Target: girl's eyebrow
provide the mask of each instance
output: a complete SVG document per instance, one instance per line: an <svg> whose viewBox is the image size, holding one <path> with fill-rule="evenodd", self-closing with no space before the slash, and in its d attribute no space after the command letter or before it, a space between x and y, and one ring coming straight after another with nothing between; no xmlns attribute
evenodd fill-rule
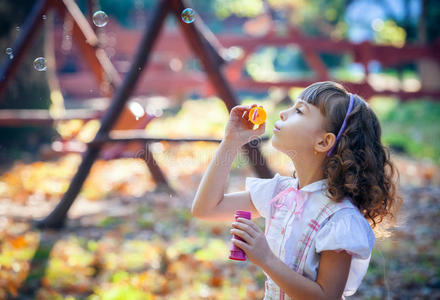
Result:
<svg viewBox="0 0 440 300"><path fill-rule="evenodd" d="M309 104L305 101L301 99L297 99L296 103L298 103L298 102L304 105L307 109L307 110L311 110L309 108Z"/></svg>

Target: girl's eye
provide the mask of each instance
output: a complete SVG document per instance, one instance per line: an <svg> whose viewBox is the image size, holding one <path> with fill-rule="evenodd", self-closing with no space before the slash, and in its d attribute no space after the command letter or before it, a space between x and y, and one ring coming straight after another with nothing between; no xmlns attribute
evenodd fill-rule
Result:
<svg viewBox="0 0 440 300"><path fill-rule="evenodd" d="M297 107L296 110L299 114L303 114L302 113Z"/></svg>

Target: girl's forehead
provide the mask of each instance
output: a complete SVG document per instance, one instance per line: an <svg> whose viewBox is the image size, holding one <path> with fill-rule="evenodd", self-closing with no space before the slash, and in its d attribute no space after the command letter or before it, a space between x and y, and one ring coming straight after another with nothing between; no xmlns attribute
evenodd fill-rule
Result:
<svg viewBox="0 0 440 300"><path fill-rule="evenodd" d="M310 106L308 102L300 98L297 98L294 104L295 106L298 102L299 103L307 107L308 109L309 107Z"/></svg>
<svg viewBox="0 0 440 300"><path fill-rule="evenodd" d="M306 104L310 104L310 102L300 97L298 97L297 99L296 97L295 103L299 102L308 105Z"/></svg>
<svg viewBox="0 0 440 300"><path fill-rule="evenodd" d="M310 110L314 110L316 109L320 110L320 107L316 104L312 102L305 100L301 98L297 98L293 105L296 105L298 103L302 104Z"/></svg>

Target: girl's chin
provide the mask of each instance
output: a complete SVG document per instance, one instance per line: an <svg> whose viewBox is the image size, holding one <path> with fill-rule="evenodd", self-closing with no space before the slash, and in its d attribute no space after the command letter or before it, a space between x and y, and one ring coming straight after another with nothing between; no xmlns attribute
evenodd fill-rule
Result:
<svg viewBox="0 0 440 300"><path fill-rule="evenodd" d="M281 151L279 147L278 146L278 140L275 136L274 134L271 139L271 141L272 147L279 151Z"/></svg>
<svg viewBox="0 0 440 300"><path fill-rule="evenodd" d="M279 151L291 157L296 155L296 151L291 149L289 150L284 149L281 147L279 147L277 139L272 138L271 141L272 147L278 151Z"/></svg>

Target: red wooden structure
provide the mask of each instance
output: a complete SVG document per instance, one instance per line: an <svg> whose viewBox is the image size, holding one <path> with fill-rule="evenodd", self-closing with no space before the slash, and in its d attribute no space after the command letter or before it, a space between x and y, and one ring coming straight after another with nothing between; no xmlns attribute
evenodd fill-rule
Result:
<svg viewBox="0 0 440 300"><path fill-rule="evenodd" d="M377 45L367 42L357 44L342 40L337 41L333 40L306 36L294 28L289 28L283 35L279 35L274 28L262 37L253 37L242 35L221 34L217 37L221 55L227 49L232 46L241 48L244 54L240 59L230 61L222 66L234 90L259 91L263 92L272 87L303 87L320 80L334 80L330 74L330 70L320 56L321 53L352 56L352 61L360 64L364 67L365 75L360 82L342 81L343 85L363 96L367 99L374 95L387 95L397 96L403 101L415 98L426 97L436 100L440 100L440 91L426 86L422 79L420 89L408 91L402 87L395 89L380 89L371 84L368 78L370 77L368 65L371 61L377 61L385 68L392 68L405 63L417 63L423 60L427 60L440 70L440 41L430 46L414 45L406 45L400 47ZM181 67L174 71L170 66L170 61L175 60L180 64L192 58L191 49L185 45L185 38L177 31L168 30L161 34L157 42L156 48L159 55L151 63L148 69L154 72L144 74L140 79L140 84L133 93L143 95L154 90L157 94L166 95L182 94L186 91L195 91L204 96L213 95L215 89L203 73ZM289 80L257 81L244 74L244 66L247 60L258 48L267 46L284 47L292 44L299 49L307 64L314 74L313 78L296 80ZM118 43L113 46L118 55L124 57L131 57L133 53L132 45L138 42L140 37L137 31L124 29L115 24L109 24L108 31L117 38ZM77 75L59 76L63 90L74 92L78 84L87 85L90 81L86 72L79 70ZM171 80L177 87L170 90L168 84ZM87 96L87 88L83 94ZM119 72L125 72L122 67Z"/></svg>
<svg viewBox="0 0 440 300"><path fill-rule="evenodd" d="M52 8L56 8L62 16L68 12L74 20L74 29L73 34L74 40L80 44L80 48L93 67L94 72L99 79L115 90L111 103L101 118L101 124L98 132L92 142L88 144L81 163L68 189L59 203L46 218L35 223L36 227L43 228L49 227L56 228L63 226L69 209L79 192L94 162L98 157L104 143L108 142L129 141L141 141L147 143L145 148L146 162L156 180L166 184L165 178L148 149L148 143L153 139L144 134L123 139L111 136L110 132L114 127L120 116L130 95L134 89L141 73L145 69L155 42L166 17L170 12L180 21L180 13L186 8L181 0L160 0L152 20L148 23L130 70L120 85L114 83L117 76L110 67L111 64L103 51L97 45L96 36L75 4L72 0L40 0L35 6L26 24L21 37L14 46L17 52L17 58L11 62L7 62L0 71L0 78L3 78L0 88L0 93L4 90L7 81L16 69L18 62L22 57L41 21L41 16ZM191 24L179 23L184 34L191 47L200 60L209 78L229 110L239 104L232 90L229 86L220 68L223 60L218 54L213 41L208 39L205 30L199 20ZM245 147L253 166L260 177L270 178L272 174L267 166L256 144L249 142ZM218 140L206 139L193 139L218 142ZM179 142L192 141L192 139L184 140L173 140Z"/></svg>

